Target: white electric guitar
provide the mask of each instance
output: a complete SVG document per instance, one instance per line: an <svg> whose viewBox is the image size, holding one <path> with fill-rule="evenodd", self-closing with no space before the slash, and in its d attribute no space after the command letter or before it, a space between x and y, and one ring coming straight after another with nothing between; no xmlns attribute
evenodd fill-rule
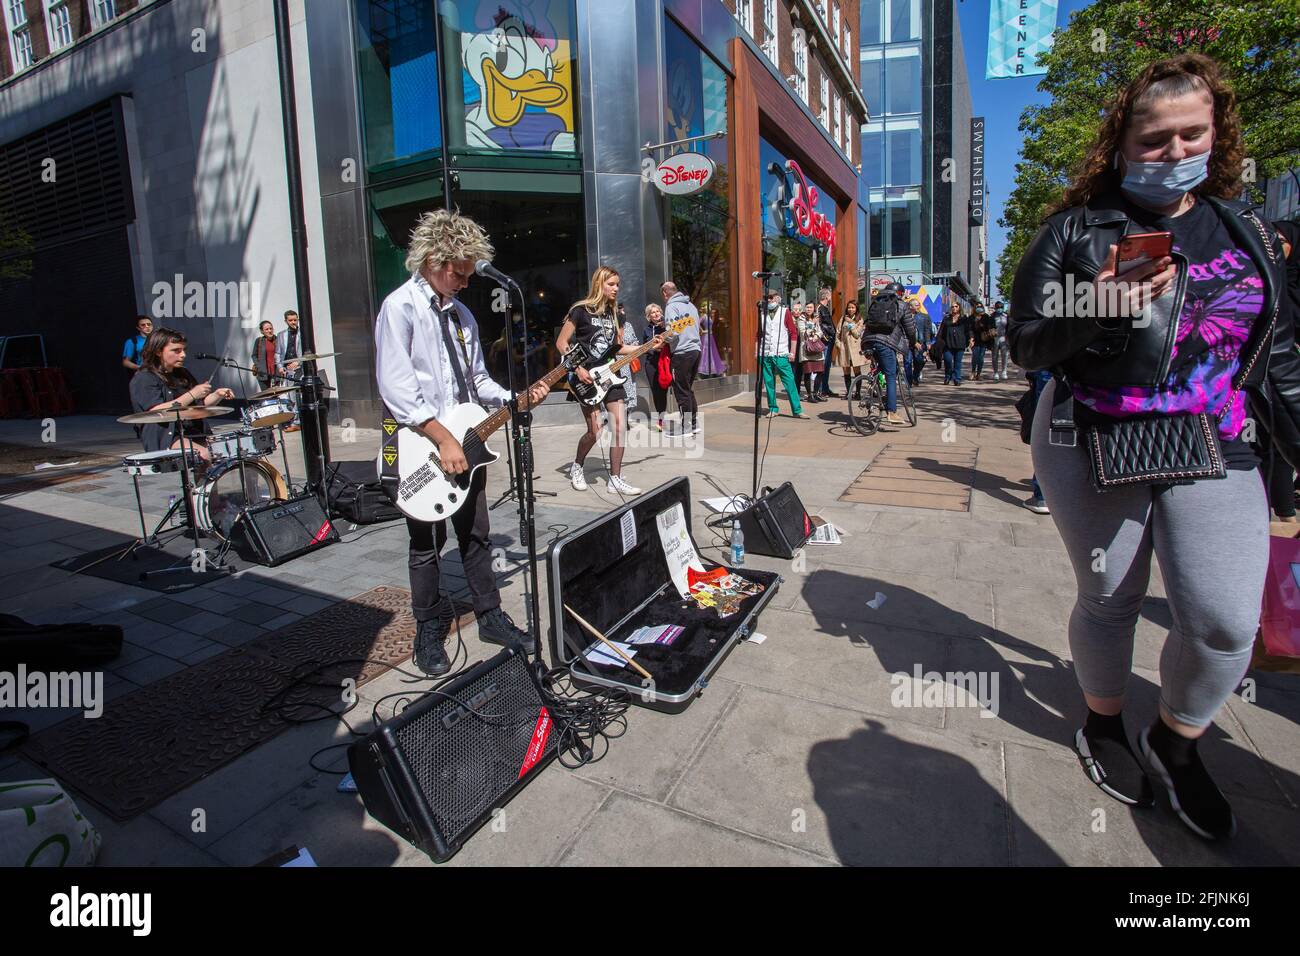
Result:
<svg viewBox="0 0 1300 956"><path fill-rule="evenodd" d="M467 470L457 475L448 475L443 469L436 444L422 432L411 426L399 426L396 439L398 482L395 504L404 515L417 520L431 522L447 519L457 512L469 498L470 481L478 470L498 460L500 456L486 445L487 438L510 420L510 409L506 405L490 413L475 403L461 403L437 421L452 434L458 437L468 464ZM548 389L586 358L585 350L575 343L563 357L562 363L534 384L542 384ZM392 445L388 445L380 450L378 466L382 474L385 451L391 453ZM520 391L518 399L526 410L529 405L527 391Z"/></svg>
<svg viewBox="0 0 1300 956"><path fill-rule="evenodd" d="M625 383L627 379L619 374L621 370L643 354L653 348L652 343L647 342L634 351L598 366L588 369L591 379L590 383L582 382L575 372L568 372L568 385L581 402L590 405L599 405L611 388ZM674 337L695 323L694 317L687 315L668 324L664 334L666 339Z"/></svg>

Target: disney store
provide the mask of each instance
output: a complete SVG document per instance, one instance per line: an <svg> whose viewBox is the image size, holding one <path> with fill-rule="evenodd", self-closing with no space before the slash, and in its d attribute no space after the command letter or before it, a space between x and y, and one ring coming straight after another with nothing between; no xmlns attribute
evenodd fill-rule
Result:
<svg viewBox="0 0 1300 956"><path fill-rule="evenodd" d="M626 314L639 329L665 278L689 292L701 313L705 350L697 396L705 402L748 388L761 283L749 274L759 270L787 272L788 292L833 286L837 312L857 290L857 175L844 151L823 131L720 0L344 0L309 9L308 24L326 259L335 342L351 344L337 366L351 396L374 395L371 330L379 302L404 280L404 245L418 215L448 205L481 222L495 243L495 264L518 281L526 296L530 337L506 336L506 316L492 312L492 285L473 281L462 296L479 320L490 372L501 381L510 354L537 369L555 364L554 338L571 303L585 293L590 272L601 262L620 270ZM707 184L684 193L660 191L656 170L684 152L704 156L712 170ZM355 175L337 182L338 157L360 156ZM361 400L340 411L360 418L378 411ZM345 8L347 45L338 42Z"/></svg>

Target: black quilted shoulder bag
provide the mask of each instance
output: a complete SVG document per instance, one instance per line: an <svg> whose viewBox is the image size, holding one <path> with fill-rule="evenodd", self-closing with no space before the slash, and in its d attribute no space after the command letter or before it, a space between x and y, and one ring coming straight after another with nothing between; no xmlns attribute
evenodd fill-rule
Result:
<svg viewBox="0 0 1300 956"><path fill-rule="evenodd" d="M1268 349L1279 306L1276 300L1262 343L1249 363L1240 369L1224 406L1218 414L1146 415L1120 419L1108 418L1103 422L1089 424L1084 433L1090 460L1092 481L1097 490L1144 484L1188 484L1196 481L1225 478L1226 470L1218 433L1219 422L1232 406L1236 396L1258 357ZM1272 243L1257 217L1251 216L1252 221L1260 231L1271 260L1276 261Z"/></svg>

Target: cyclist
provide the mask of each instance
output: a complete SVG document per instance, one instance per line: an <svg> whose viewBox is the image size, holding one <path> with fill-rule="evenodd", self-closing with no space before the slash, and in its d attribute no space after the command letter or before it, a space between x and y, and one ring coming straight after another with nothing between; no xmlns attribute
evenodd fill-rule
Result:
<svg viewBox="0 0 1300 956"><path fill-rule="evenodd" d="M916 326L912 314L902 299L905 290L901 284L892 281L873 300L868 310L862 342L863 357L873 357L878 368L884 373L886 385L884 401L887 423L895 425L906 424L897 415L897 378L899 371L898 352L911 353L917 346Z"/></svg>

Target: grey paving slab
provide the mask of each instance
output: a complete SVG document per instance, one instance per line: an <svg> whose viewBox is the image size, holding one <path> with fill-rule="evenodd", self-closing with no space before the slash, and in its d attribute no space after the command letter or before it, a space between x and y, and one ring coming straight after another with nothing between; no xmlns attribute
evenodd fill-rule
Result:
<svg viewBox="0 0 1300 956"><path fill-rule="evenodd" d="M1201 840L1176 819L1162 798L1155 808L1129 808L1101 792L1084 775L1075 759L1009 743L1005 744L1008 795L1017 812L1012 820L1012 854L1015 865L1134 866L1296 865L1300 858L1300 812L1246 797L1231 798L1239 824L1239 835L1230 842L1215 844Z"/></svg>
<svg viewBox="0 0 1300 956"><path fill-rule="evenodd" d="M34 522L15 529L5 531L0 537L0 542L7 548L24 548L32 546L53 544L84 551L94 549L89 547L85 547L77 540L60 541L59 538L71 535L74 529L69 523L56 519L48 519L38 523Z"/></svg>
<svg viewBox="0 0 1300 956"><path fill-rule="evenodd" d="M282 616L284 612L280 607L261 603L251 602L227 612L226 616L234 620L249 624L264 625L268 622Z"/></svg>
<svg viewBox="0 0 1300 956"><path fill-rule="evenodd" d="M202 600L194 605L205 610L229 616L230 612L248 605L247 600L232 595L219 593L207 593Z"/></svg>
<svg viewBox="0 0 1300 956"><path fill-rule="evenodd" d="M777 600L782 607L811 613L823 633L852 636L864 634L866 625L881 625L906 628L948 635L977 637L983 635L992 624L992 599L988 585L972 581L938 580L925 575L902 572L866 571L855 573L843 568L822 568L809 573L795 589L784 586ZM884 596L883 602L875 598L878 593ZM870 607L867 602L877 602L877 607Z"/></svg>
<svg viewBox="0 0 1300 956"><path fill-rule="evenodd" d="M320 775L309 763L313 753L337 743L350 743L355 740L340 721L320 721L287 729L261 746L249 752L152 808L150 814L194 845L207 848L277 801ZM321 769L332 770L344 768L346 763L345 749L341 747L322 754L314 760ZM202 810L203 829L195 830L196 810ZM332 778L336 784L342 775Z"/></svg>
<svg viewBox="0 0 1300 956"><path fill-rule="evenodd" d="M819 628L814 618L804 612L769 610L760 615L757 630L768 637L762 644L741 643L718 672L729 680L802 699L819 701L889 718L904 719L939 729L943 723L943 708L897 708L893 699L895 690L903 684L896 674L912 675L914 665L921 664L923 671L945 668L948 640L941 635L877 625L865 625L851 633L827 633Z"/></svg>
<svg viewBox="0 0 1300 956"><path fill-rule="evenodd" d="M83 553L81 549L57 542L45 542L23 546L11 545L4 534L0 532L0 545L3 545L3 551L0 555L0 577L17 573L27 569L50 564Z"/></svg>
<svg viewBox="0 0 1300 956"><path fill-rule="evenodd" d="M155 642L150 646L149 651L179 660L199 649L209 646L214 641L203 636L183 631L176 631L171 635Z"/></svg>
<svg viewBox="0 0 1300 956"><path fill-rule="evenodd" d="M170 625L148 620L131 615L121 615L124 619L113 621L123 627L125 641L144 647L149 647L155 642L174 633L176 629Z"/></svg>
<svg viewBox="0 0 1300 956"><path fill-rule="evenodd" d="M559 861L565 866L631 866L672 868L728 866L747 867L832 866L830 860L742 832L715 822L672 810L661 805L621 793L613 793Z"/></svg>
<svg viewBox="0 0 1300 956"><path fill-rule="evenodd" d="M227 647L236 647L246 643L269 632L260 626L240 621L234 621L224 627L211 632L206 637Z"/></svg>
<svg viewBox="0 0 1300 956"><path fill-rule="evenodd" d="M278 617L274 618L262 625L267 631L274 631L280 628L296 622L301 619L301 615L291 612L283 614Z"/></svg>
<svg viewBox="0 0 1300 956"><path fill-rule="evenodd" d="M961 735L937 733L900 721L889 724L857 712L810 702L791 707L787 697L745 687L668 801L670 805L762 838L850 864L869 865L1001 865L1007 863L1007 809L1002 791L1000 746Z"/></svg>
<svg viewBox="0 0 1300 956"><path fill-rule="evenodd" d="M153 601L134 606L133 613L148 620L167 625L175 625L180 621L202 612L190 605L176 602L166 599L158 599Z"/></svg>
<svg viewBox="0 0 1300 956"><path fill-rule="evenodd" d="M1297 687L1292 691L1284 690L1275 685L1257 684L1251 691L1254 701L1247 703L1242 690L1228 699L1228 706L1246 736L1268 765L1270 773L1295 806L1300 807L1300 675L1278 675L1292 677Z"/></svg>
<svg viewBox="0 0 1300 956"><path fill-rule="evenodd" d="M1046 587L1059 586L1061 581L1073 581L1073 568L1063 551L1037 548L1013 548L980 542L960 542L956 575L960 579L997 584L1012 579L1021 587Z"/></svg>
<svg viewBox="0 0 1300 956"><path fill-rule="evenodd" d="M304 615L312 614L331 606L337 602L333 599L303 594L280 605L282 612L293 612Z"/></svg>
<svg viewBox="0 0 1300 956"><path fill-rule="evenodd" d="M202 635L208 635L230 624L232 620L226 616L206 611L199 610L199 612L175 622L177 628L191 634Z"/></svg>
<svg viewBox="0 0 1300 956"><path fill-rule="evenodd" d="M209 640L206 645L184 655L180 660L187 665L197 664L223 653L230 648L224 644Z"/></svg>
<svg viewBox="0 0 1300 956"><path fill-rule="evenodd" d="M738 690L738 686L728 680L717 679L680 714L667 714L639 706L631 708L627 715L627 731L621 736L610 740L607 753L602 759L575 771L576 775L591 782L628 791L658 802L663 802L674 784L687 767L690 759Z"/></svg>
<svg viewBox="0 0 1300 956"><path fill-rule="evenodd" d="M910 509L892 511L880 510L870 529L873 534L895 534L913 538L920 541L968 541L983 542L990 541L1007 545L1013 544L1011 527L1005 522L996 520L977 520L968 515L936 515Z"/></svg>
<svg viewBox="0 0 1300 956"><path fill-rule="evenodd" d="M922 536L885 534L876 532L863 540L850 538L841 546L809 546L807 550L809 561L819 566L845 567L849 568L921 573L945 580L954 576L957 556L957 542L943 539L927 540Z"/></svg>
<svg viewBox="0 0 1300 956"><path fill-rule="evenodd" d="M262 604L280 606L301 596L300 592L291 588L284 588L277 586L266 585L243 595L247 600L254 601Z"/></svg>
<svg viewBox="0 0 1300 956"><path fill-rule="evenodd" d="M150 656L121 669L117 672L123 677L139 685L144 685L184 669L185 665L169 657L157 654L151 654Z"/></svg>

